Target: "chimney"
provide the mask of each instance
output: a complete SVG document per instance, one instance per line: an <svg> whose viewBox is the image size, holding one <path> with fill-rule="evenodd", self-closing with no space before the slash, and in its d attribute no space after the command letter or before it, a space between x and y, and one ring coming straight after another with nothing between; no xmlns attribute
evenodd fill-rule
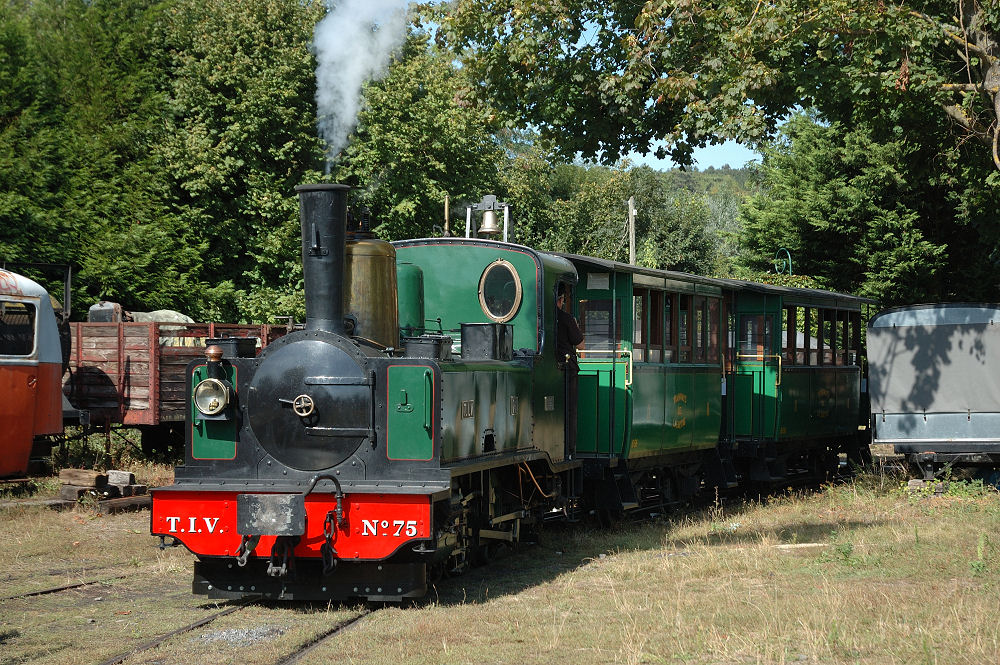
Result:
<svg viewBox="0 0 1000 665"><path fill-rule="evenodd" d="M340 334L344 333L343 301L347 198L350 187L342 184L313 184L295 186L299 199L300 217L302 236L302 257L305 288L306 320L306 330L326 331Z"/></svg>

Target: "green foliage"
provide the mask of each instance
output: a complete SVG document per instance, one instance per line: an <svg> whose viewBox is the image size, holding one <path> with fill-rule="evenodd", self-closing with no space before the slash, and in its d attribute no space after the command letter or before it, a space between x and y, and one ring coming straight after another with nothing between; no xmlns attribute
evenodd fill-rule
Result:
<svg viewBox="0 0 1000 665"><path fill-rule="evenodd" d="M895 125L894 114L935 106L943 118L945 108L956 104L956 92L941 85L965 68L969 77L983 76L976 68L966 68L954 51L955 34L963 34L953 17L956 3L944 0L913 0L895 3L830 0L819 3L800 0L696 2L677 0L635 3L623 0L535 3L528 0L456 0L441 7L441 38L456 47L476 77L484 82L479 92L504 112L539 127L543 135L556 141L564 155L582 154L612 163L631 150L648 152L656 139L667 145L657 151L689 164L693 148L731 138L758 145L771 136L780 120L797 107L815 107L831 120L852 121L868 118ZM965 2L977 10L965 18L987 32L997 29L995 11ZM971 114L989 108L991 103L970 93L961 98ZM988 162L988 152L978 156Z"/></svg>
<svg viewBox="0 0 1000 665"><path fill-rule="evenodd" d="M818 559L822 562L834 562L849 566L854 566L859 564L862 560L855 554L853 542L845 541L838 542L835 533L831 537L833 541L830 548L822 553Z"/></svg>
<svg viewBox="0 0 1000 665"><path fill-rule="evenodd" d="M53 2L5 4L3 24L11 28L10 14L20 8L18 29L24 41L15 57L1 57L21 70L7 80L30 80L18 94L7 98L18 100L20 111L8 113L0 141L0 249L4 259L74 264L78 268L75 301L89 303L100 297L120 299L128 308L180 306L190 303L200 270L198 248L168 209L162 171L148 147L161 133L158 115L163 103L148 56L154 45L149 34L158 10L153 2L118 3L112 2Z"/></svg>
<svg viewBox="0 0 1000 665"><path fill-rule="evenodd" d="M636 215L636 263L647 267L704 273L711 271L715 261L714 246L706 227L710 213L704 197L674 186L669 176L645 167L604 168L565 165L554 168L548 180L549 204L546 215L536 218L537 227L521 228L521 240L546 250L574 253L627 262L629 257L627 203L629 197L635 197Z"/></svg>
<svg viewBox="0 0 1000 665"><path fill-rule="evenodd" d="M935 144L914 142L906 138L880 138L870 124L849 130L839 123L823 124L802 113L792 118L782 130L783 140L766 150L760 174L764 189L743 207L742 266L758 273L767 271L778 247L790 249L795 272L815 276L817 286L874 297L883 305L932 300L989 298L995 280L988 277L995 260L989 253L970 251L982 227L970 223L969 213L953 193L967 176L962 169L942 174L943 160L934 160ZM982 191L982 184L965 180L968 187ZM933 128L923 130L929 140L935 136ZM952 268L961 263L961 271Z"/></svg>
<svg viewBox="0 0 1000 665"><path fill-rule="evenodd" d="M800 0L693 2L687 0L535 3L524 0L456 0L440 6L440 39L454 47L479 85L474 90L513 122L530 123L566 157L584 156L611 164L632 150L668 155L679 163L691 163L692 149L729 138L764 149L778 136L763 173L766 189L739 220L731 203L717 198L709 228L716 241L716 275L764 275L777 248L791 248L797 272L814 276L818 285L873 296L885 304L931 300L994 299L1000 234L993 218L1000 200L1000 173L994 172L991 151L998 131L996 79L1000 78L1000 10L995 2L944 0L906 0L894 3L834 0L818 3ZM783 129L784 119L801 108L812 109L822 122L810 131L802 119Z"/></svg>
<svg viewBox="0 0 1000 665"><path fill-rule="evenodd" d="M452 233L463 234L465 207L489 192L512 204L513 240L546 249L628 261L626 200L636 197L637 261L641 265L800 286L819 286L874 295L886 304L913 299L989 297L995 257L980 248L1000 245L994 219L1000 175L981 168L984 145L958 142L939 109L959 92L942 93L939 64L953 56L941 27L896 5L754 1L542 4L506 0L483 9L476 0L457 0L441 9L439 40L469 48L458 57L415 27L383 80L368 84L358 127L333 174L322 174L322 148L315 129L313 27L326 10L319 0L135 0L5 0L0 3L0 259L73 264L77 318L98 297L121 301L127 309L173 308L203 319L262 321L304 315L295 184L341 180L356 186L356 202L370 207L380 236L390 239L438 234L446 195L450 199ZM684 162L693 147L727 136L762 144L797 104L819 109L822 124L802 117L790 121L759 172L729 168L661 173L620 162L618 156L664 138L669 154ZM770 261L780 245L792 249L796 276L773 276ZM951 2L912 2L926 16L944 18ZM977 6L976 26L995 25L998 12ZM564 162L583 154L619 166L603 167ZM985 114L981 100L965 96L968 117Z"/></svg>
<svg viewBox="0 0 1000 665"><path fill-rule="evenodd" d="M357 199L371 209L380 236L390 240L433 235L434 227L442 226L445 194L458 209L460 202L477 200L482 194L498 191L499 171L506 158L492 131L495 126L490 109L468 103L464 96L469 86L463 71L455 65L449 55L429 46L425 35L415 34L409 40L386 77L365 87L366 106L360 114L358 131L346 151L346 159L337 171L338 180L357 185L360 189Z"/></svg>
<svg viewBox="0 0 1000 665"><path fill-rule="evenodd" d="M0 259L68 263L74 266L77 313L98 298L114 299L133 310L176 308L198 318L266 320L277 314L301 314L297 205L291 189L301 181L319 179L319 142L314 129L312 27L324 11L322 3L282 0L254 3L178 0L122 3L111 0L46 0L30 3L6 0L0 18Z"/></svg>
<svg viewBox="0 0 1000 665"><path fill-rule="evenodd" d="M916 486L912 486L904 482L899 485L900 491L905 493L910 498L916 500L943 496L961 499L976 500L997 494L997 487L987 484L980 478L968 479L953 479L947 473L945 479L940 481L928 481Z"/></svg>
<svg viewBox="0 0 1000 665"><path fill-rule="evenodd" d="M500 173L500 189L505 200L517 203L512 212L513 222L512 240L527 245L540 247L551 222L549 210L556 195L551 186L557 170L550 146L538 138L533 132L506 132L503 143L508 159L506 166Z"/></svg>
<svg viewBox="0 0 1000 665"><path fill-rule="evenodd" d="M292 187L308 179L318 182L321 148L315 128L314 62L309 50L314 25L324 13L323 3L276 0L248 3L229 0L176 0L164 14L160 27L169 100L166 137L154 148L171 176L171 197L184 224L199 231L205 243L204 260L215 287L200 304L203 311L230 320L241 319L264 320L275 314L301 313L297 291L301 287L297 209Z"/></svg>
<svg viewBox="0 0 1000 665"><path fill-rule="evenodd" d="M976 558L970 562L970 566L971 572L975 575L982 575L988 571L988 566L986 558L989 547L989 541L985 533L981 532L978 537L976 551Z"/></svg>

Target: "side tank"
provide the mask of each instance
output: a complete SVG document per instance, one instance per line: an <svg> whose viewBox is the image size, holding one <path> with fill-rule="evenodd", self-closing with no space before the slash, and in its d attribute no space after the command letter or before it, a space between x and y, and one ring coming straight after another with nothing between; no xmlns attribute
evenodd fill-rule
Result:
<svg viewBox="0 0 1000 665"><path fill-rule="evenodd" d="M378 239L361 237L346 242L345 261L344 315L354 321L353 335L373 341L383 346L397 348L399 340L397 300L396 253L394 247L387 242Z"/></svg>

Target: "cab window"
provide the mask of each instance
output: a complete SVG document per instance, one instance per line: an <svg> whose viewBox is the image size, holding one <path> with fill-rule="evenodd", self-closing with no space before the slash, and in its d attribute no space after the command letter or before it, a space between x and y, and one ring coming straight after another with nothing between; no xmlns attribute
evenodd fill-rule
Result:
<svg viewBox="0 0 1000 665"><path fill-rule="evenodd" d="M30 356L35 347L35 329L36 311L35 306L29 303L4 301L0 301L0 356Z"/></svg>
<svg viewBox="0 0 1000 665"><path fill-rule="evenodd" d="M489 265L481 275L478 292L481 307L488 318L495 322L504 323L509 321L515 317L520 306L522 297L522 284L515 268L509 261L498 259Z"/></svg>

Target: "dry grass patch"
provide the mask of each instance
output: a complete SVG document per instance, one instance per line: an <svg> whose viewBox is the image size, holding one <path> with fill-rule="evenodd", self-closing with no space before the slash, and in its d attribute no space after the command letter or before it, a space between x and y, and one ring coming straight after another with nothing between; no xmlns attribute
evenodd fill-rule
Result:
<svg viewBox="0 0 1000 665"><path fill-rule="evenodd" d="M994 491L971 491L968 496L914 497L901 490L898 477L870 477L810 495L791 494L768 502L715 510L667 524L556 536L557 547L527 549L479 579L453 581L466 596L450 595L422 608L381 613L366 630L347 634L306 662L319 663L332 658L349 663L775 663L911 663L996 662L1000 656L1000 631L995 618L1000 609L997 585L1000 558L996 544L1000 515L1000 499ZM554 568L552 576L531 582L523 570ZM523 582L509 585L508 574ZM552 562L562 556L570 565Z"/></svg>
<svg viewBox="0 0 1000 665"><path fill-rule="evenodd" d="M83 665L115 657L153 638L216 613L223 605L191 593L192 556L182 548L157 549L157 540L149 535L149 512L103 515L93 507L80 506L73 510L59 512L40 507L9 508L0 522L0 555L8 564L3 575L3 596L96 579L122 578L53 594L0 601L0 664ZM193 665L279 661L315 635L357 613L357 609L293 604L250 605L192 632L175 636L156 650L134 656L125 663L173 662Z"/></svg>
<svg viewBox="0 0 1000 665"><path fill-rule="evenodd" d="M178 549L158 550L157 541L149 536L149 513L145 511L106 516L93 507L79 506L71 510L55 511L39 505L5 509L0 520L0 560L5 561L3 597L50 587L121 575L158 574L190 567L190 556Z"/></svg>
<svg viewBox="0 0 1000 665"><path fill-rule="evenodd" d="M1000 661L998 573L1000 569L1000 495L973 484L954 483L946 496L907 493L896 477L875 475L810 494L790 493L762 504L728 505L654 524L627 525L611 530L557 527L546 533L543 542L434 587L424 605L383 609L308 655L304 663L429 664L548 663L978 663ZM153 637L217 611L215 604L190 593L191 555L179 548L160 552L148 532L148 512L105 516L83 508L61 513L38 508L6 510L0 525L0 555L8 565L2 574L7 595L122 572L126 578L61 594L0 602L0 663L97 663ZM127 663L275 663L317 634L356 613L358 609L274 603L248 607L132 659Z"/></svg>
<svg viewBox="0 0 1000 665"><path fill-rule="evenodd" d="M145 576L83 587L49 595L4 601L0 606L0 632L7 635L0 647L0 663L21 663L71 665L94 663L119 654L161 633L193 621L195 616L208 614L211 610L198 607L205 601L192 598L188 584L181 584L179 579Z"/></svg>
<svg viewBox="0 0 1000 665"><path fill-rule="evenodd" d="M0 601L0 663L92 663L111 656L158 633L163 625L179 626L192 620L187 617L202 600L190 596L190 557L176 548L160 552L148 530L149 512L104 515L86 506L62 512L36 506L4 510L0 522L0 556L7 564L3 576L3 597L64 585L96 580L109 581L49 595Z"/></svg>
<svg viewBox="0 0 1000 665"><path fill-rule="evenodd" d="M196 630L175 636L157 648L126 660L125 665L168 663L183 663L187 665L244 665L248 663L274 663L283 660L312 639L342 622L358 615L360 609L356 607L327 606L293 603L250 605Z"/></svg>

